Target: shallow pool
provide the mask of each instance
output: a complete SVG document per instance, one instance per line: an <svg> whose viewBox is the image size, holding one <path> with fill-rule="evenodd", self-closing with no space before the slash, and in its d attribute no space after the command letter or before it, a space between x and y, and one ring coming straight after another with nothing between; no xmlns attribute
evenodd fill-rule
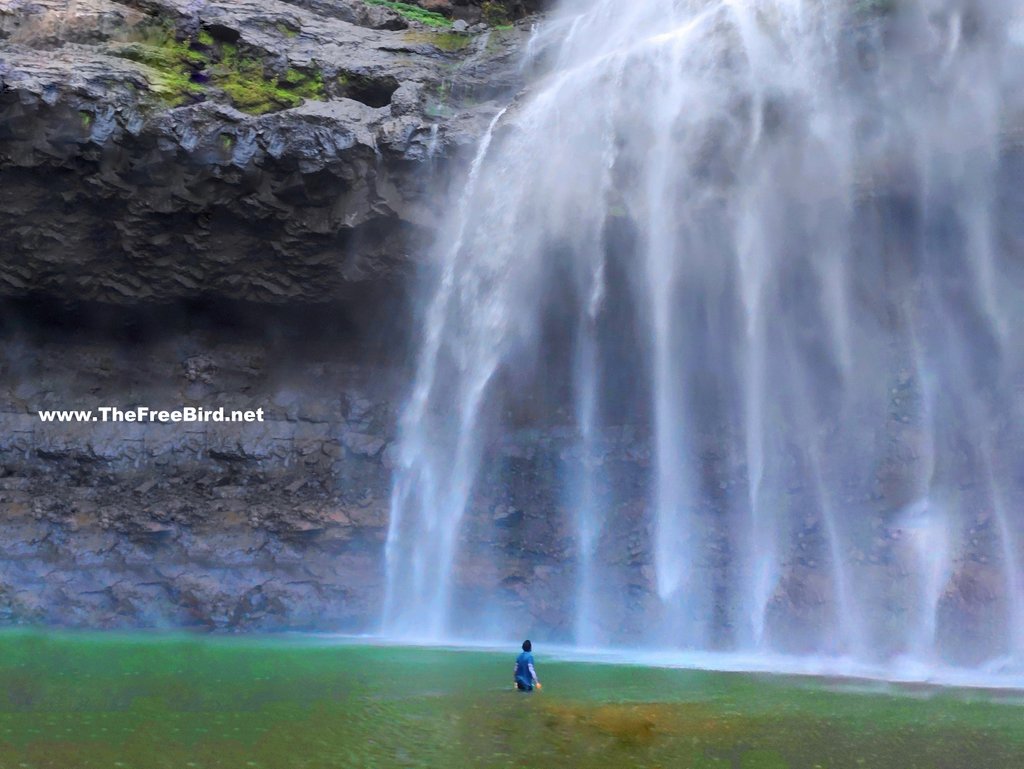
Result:
<svg viewBox="0 0 1024 769"><path fill-rule="evenodd" d="M760 769L923 768L1008 769L1024 766L1024 699L1017 695L734 673L706 672L545 660L542 644L535 651L544 691L520 694L510 688L515 649L502 653L357 645L299 637L226 639L154 635L55 634L9 631L0 635L0 769L103 767L107 769L353 767L509 767L574 769L631 767Z"/></svg>

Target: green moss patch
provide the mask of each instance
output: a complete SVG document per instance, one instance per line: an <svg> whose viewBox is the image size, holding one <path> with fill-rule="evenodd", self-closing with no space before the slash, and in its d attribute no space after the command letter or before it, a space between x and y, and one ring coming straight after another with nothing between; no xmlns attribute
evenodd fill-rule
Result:
<svg viewBox="0 0 1024 769"><path fill-rule="evenodd" d="M318 71L308 72L290 68L283 74L275 77L267 72L265 66L259 59L245 56L233 44L223 44L219 51L219 60L209 68L211 83L225 92L234 106L241 110L255 114L259 114L297 106L305 99L323 99L325 94L322 74Z"/></svg>
<svg viewBox="0 0 1024 769"><path fill-rule="evenodd" d="M325 99L323 74L318 70L304 70L290 68L282 74L271 73L260 59L243 53L235 44L217 41L209 31L201 30L192 38L179 40L173 29L160 25L140 31L137 40L127 43L115 50L116 55L144 64L154 72L151 83L154 92L167 104L174 106L204 100L214 91L221 91L237 109L254 114L260 114L298 106L305 99Z"/></svg>
<svg viewBox="0 0 1024 769"><path fill-rule="evenodd" d="M492 26L507 26L511 24L512 20L505 5L494 0L488 0L482 4L481 8L484 20L488 24Z"/></svg>
<svg viewBox="0 0 1024 769"><path fill-rule="evenodd" d="M439 13L427 10L412 4L395 0L365 0L366 4L386 7L397 12L408 20L434 27L450 27L453 23L450 19Z"/></svg>
<svg viewBox="0 0 1024 769"><path fill-rule="evenodd" d="M405 39L409 42L415 44L425 44L446 52L455 52L463 50L470 44L471 38L467 35L454 32L411 30L405 33Z"/></svg>

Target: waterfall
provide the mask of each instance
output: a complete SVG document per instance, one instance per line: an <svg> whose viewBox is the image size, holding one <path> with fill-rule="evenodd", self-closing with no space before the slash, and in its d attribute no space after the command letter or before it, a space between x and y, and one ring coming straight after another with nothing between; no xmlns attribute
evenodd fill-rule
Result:
<svg viewBox="0 0 1024 769"><path fill-rule="evenodd" d="M532 84L493 119L436 244L415 378L398 427L382 632L413 639L520 635L523 618L581 646L828 656L861 661L1017 665L1024 663L1024 472L1024 348L1015 342L1024 328L1024 199L1012 177L1024 167L1024 0L566 0L529 40ZM523 454L547 456L545 531L566 532L542 541L496 529L495 499L512 496L509 462ZM479 542L502 536L506 549L488 551L522 567L524 546L548 553L542 600L518 571L510 587L485 569ZM556 604L566 616L538 620L532 603ZM507 598L516 620L496 615Z"/></svg>

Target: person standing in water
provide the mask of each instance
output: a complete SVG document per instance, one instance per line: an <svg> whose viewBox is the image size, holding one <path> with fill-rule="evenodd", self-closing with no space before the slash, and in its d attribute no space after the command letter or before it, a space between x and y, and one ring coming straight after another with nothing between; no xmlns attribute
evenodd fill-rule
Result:
<svg viewBox="0 0 1024 769"><path fill-rule="evenodd" d="M532 653L532 645L530 640L525 640L522 645L522 651L517 658L514 670L514 676L515 688L521 691L532 691L535 687L538 691L542 688L535 671L534 660Z"/></svg>

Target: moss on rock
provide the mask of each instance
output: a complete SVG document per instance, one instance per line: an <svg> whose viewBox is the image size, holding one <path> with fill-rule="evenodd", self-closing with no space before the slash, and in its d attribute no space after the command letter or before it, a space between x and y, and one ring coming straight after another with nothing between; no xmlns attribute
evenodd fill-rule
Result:
<svg viewBox="0 0 1024 769"><path fill-rule="evenodd" d="M325 99L323 74L318 69L308 70L290 68L280 75L271 72L260 58L245 55L234 43L219 42L208 30L201 30L192 38L178 39L174 30L163 25L154 25L140 32L137 39L113 50L116 55L144 64L154 72L150 80L153 91L166 105L175 106L206 99L214 90L223 93L234 107L246 112L260 114L298 106L305 99Z"/></svg>
<svg viewBox="0 0 1024 769"><path fill-rule="evenodd" d="M452 20L442 14L428 10L413 4L396 0L365 0L366 4L386 7L398 13L408 20L434 27L448 27L452 25Z"/></svg>
<svg viewBox="0 0 1024 769"><path fill-rule="evenodd" d="M467 47L471 41L470 35L453 32L411 30L405 33L405 39L414 44L426 44L445 52L457 52Z"/></svg>

